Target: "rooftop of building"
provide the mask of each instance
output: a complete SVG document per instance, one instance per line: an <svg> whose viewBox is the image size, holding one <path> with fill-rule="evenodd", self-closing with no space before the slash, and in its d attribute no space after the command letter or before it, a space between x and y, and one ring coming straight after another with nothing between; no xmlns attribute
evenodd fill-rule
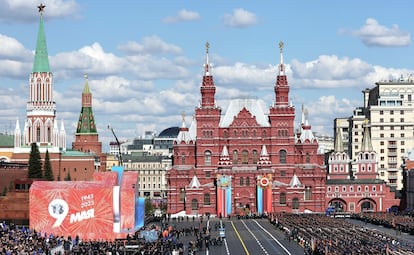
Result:
<svg viewBox="0 0 414 255"><path fill-rule="evenodd" d="M178 135L179 131L179 127L170 127L166 129L165 128L162 132L161 131L157 137L160 138L176 138Z"/></svg>
<svg viewBox="0 0 414 255"><path fill-rule="evenodd" d="M151 155L133 154L125 154L123 155L122 156L123 162L129 162L127 161L136 162L160 162L164 159L169 158L168 156L156 155Z"/></svg>

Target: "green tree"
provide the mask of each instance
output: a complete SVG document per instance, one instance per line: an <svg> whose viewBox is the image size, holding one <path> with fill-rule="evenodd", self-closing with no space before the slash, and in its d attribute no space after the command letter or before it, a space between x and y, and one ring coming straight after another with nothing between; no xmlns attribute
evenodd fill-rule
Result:
<svg viewBox="0 0 414 255"><path fill-rule="evenodd" d="M152 203L151 199L147 198L145 200L145 215L152 214L154 213L154 207Z"/></svg>
<svg viewBox="0 0 414 255"><path fill-rule="evenodd" d="M53 181L54 179L54 177L50 161L50 157L48 151L48 149L46 152L44 166L44 178L48 181Z"/></svg>
<svg viewBox="0 0 414 255"><path fill-rule="evenodd" d="M42 174L42 169L41 158L39 150L36 143L32 143L31 148L29 160L28 178L33 179L40 179L43 177Z"/></svg>

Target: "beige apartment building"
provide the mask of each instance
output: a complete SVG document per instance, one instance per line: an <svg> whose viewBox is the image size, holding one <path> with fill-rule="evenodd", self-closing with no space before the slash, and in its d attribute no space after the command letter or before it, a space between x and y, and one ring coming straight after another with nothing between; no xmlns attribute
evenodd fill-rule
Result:
<svg viewBox="0 0 414 255"><path fill-rule="evenodd" d="M340 127L342 134L348 133L348 145L348 151L352 161L361 149L361 146L364 126L368 125L370 129L373 148L378 156L378 170L380 178L384 180L390 185L399 190L402 190L402 171L401 167L405 153L414 147L414 108L413 104L414 82L414 77L409 76L391 80L377 82L373 88L363 90L364 105L355 109L352 116L348 118L336 118L334 124L335 127ZM348 127L343 123L348 122ZM348 132L343 131L348 128ZM334 128L336 133L338 129Z"/></svg>
<svg viewBox="0 0 414 255"><path fill-rule="evenodd" d="M147 197L151 199L165 199L167 190L166 175L166 170L171 168L172 162L171 157L162 156L146 155L142 155L128 154L122 156L124 171L136 171L140 174L138 176L139 190L139 197Z"/></svg>

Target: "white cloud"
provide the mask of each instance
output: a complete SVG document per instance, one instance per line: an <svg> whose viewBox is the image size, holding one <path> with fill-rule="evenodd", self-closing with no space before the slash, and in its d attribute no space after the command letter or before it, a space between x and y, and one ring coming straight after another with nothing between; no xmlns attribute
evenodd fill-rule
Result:
<svg viewBox="0 0 414 255"><path fill-rule="evenodd" d="M87 73L91 75L105 76L110 75L124 74L141 79L147 80L152 79L175 79L188 76L189 74L185 67L180 66L172 60L166 57L156 57L152 55L137 55L121 57L114 54L106 52L99 43L95 43L90 46L86 46L76 51L60 53L53 57L50 56L52 66L56 77L63 79L67 79L75 77L83 77L83 73Z"/></svg>
<svg viewBox="0 0 414 255"><path fill-rule="evenodd" d="M110 75L118 73L125 67L126 63L125 59L123 59L111 53L106 53L99 43L95 43L91 45L83 47L77 51L59 53L55 56L50 56L52 66L56 76L64 78L83 77L83 73L93 74Z"/></svg>
<svg viewBox="0 0 414 255"><path fill-rule="evenodd" d="M333 135L333 123L335 118L342 117L347 117L351 116L353 111L357 106L361 106L362 98L362 93L360 98L358 98L351 100L344 98L338 98L333 95L320 96L317 100L311 101L313 100L307 101L304 105L305 109L307 109L309 114L308 118L313 131L321 135ZM297 110L301 108L297 108L296 117L299 118L301 113Z"/></svg>
<svg viewBox="0 0 414 255"><path fill-rule="evenodd" d="M251 12L247 11L242 8L240 8L233 10L232 14L225 14L223 17L224 24L231 27L242 28L248 27L256 24L257 23L257 19L255 14Z"/></svg>
<svg viewBox="0 0 414 255"><path fill-rule="evenodd" d="M312 88L328 88L351 87L361 86L361 81L367 82L366 77L371 75L376 71L374 67L358 58L350 59L346 57L340 58L334 55L329 56L325 55L320 55L318 59L302 63L297 60L292 60L290 66L292 70L292 77L295 81L295 85L298 88L303 87ZM375 82L371 80L371 85Z"/></svg>
<svg viewBox="0 0 414 255"><path fill-rule="evenodd" d="M254 65L250 65L245 63L237 62L232 65L228 65L220 66L213 68L212 72L215 77L216 83L222 86L237 86L237 84L243 84L250 85L242 87L243 90L250 90L254 87L259 87L267 86L275 77L276 71L276 67L271 65L264 67L259 67Z"/></svg>
<svg viewBox="0 0 414 255"><path fill-rule="evenodd" d="M128 55L151 54L160 54L167 53L172 54L179 55L183 53L181 48L177 46L170 44L166 43L157 36L148 36L144 37L141 44L133 41L130 41L124 44L121 44L118 48L124 52Z"/></svg>
<svg viewBox="0 0 414 255"><path fill-rule="evenodd" d="M3 58L11 60L33 61L33 53L30 51L24 48L24 46L18 41L15 38L9 37L5 35L0 34L0 58Z"/></svg>
<svg viewBox="0 0 414 255"><path fill-rule="evenodd" d="M407 32L401 31L398 25L394 25L390 28L379 24L377 20L370 18L368 18L363 26L359 29L352 32L353 35L359 37L366 46L371 47L376 47L374 46L383 47L394 47L409 46L411 43L411 35Z"/></svg>
<svg viewBox="0 0 414 255"><path fill-rule="evenodd" d="M199 13L193 11L189 11L185 9L181 9L175 16L169 16L163 19L163 22L166 23L175 23L185 21L193 21L198 20L201 18L199 14Z"/></svg>
<svg viewBox="0 0 414 255"><path fill-rule="evenodd" d="M27 22L31 22L39 18L39 14L35 11L40 3L40 1L36 0L0 0L0 22L11 23ZM77 15L79 7L75 0L47 0L42 2L46 6L44 15L45 19L63 17Z"/></svg>

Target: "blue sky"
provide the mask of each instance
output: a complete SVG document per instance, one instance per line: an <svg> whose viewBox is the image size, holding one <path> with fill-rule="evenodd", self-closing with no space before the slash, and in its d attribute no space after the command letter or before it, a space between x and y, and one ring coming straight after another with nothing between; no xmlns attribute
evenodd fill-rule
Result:
<svg viewBox="0 0 414 255"><path fill-rule="evenodd" d="M51 70L54 75L54 96L57 106L57 119L64 121L70 148L81 108L81 95L84 84L84 74L88 73L93 99L93 108L100 138L106 152L113 137L106 125L111 125L120 140L129 140L142 135L147 130L158 133L168 127L181 125L181 112L186 112L188 125L200 98L200 88L205 58L205 42L210 42L210 61L214 66L212 71L217 89L216 100L225 111L229 98L252 97L260 99L266 113L275 96L273 91L279 60L278 41L284 41L284 61L286 65L291 99L299 117L302 103L309 112L309 121L314 131L321 135L332 135L334 118L351 116L354 108L363 105L362 89L374 87L377 81L394 79L414 73L414 54L411 42L414 2L406 1L351 0L347 1L209 1L141 1L45 0L45 30ZM0 132L13 133L17 118L23 127L28 97L29 75L32 69L39 18L37 7L41 1L23 0L0 0L0 118Z"/></svg>

